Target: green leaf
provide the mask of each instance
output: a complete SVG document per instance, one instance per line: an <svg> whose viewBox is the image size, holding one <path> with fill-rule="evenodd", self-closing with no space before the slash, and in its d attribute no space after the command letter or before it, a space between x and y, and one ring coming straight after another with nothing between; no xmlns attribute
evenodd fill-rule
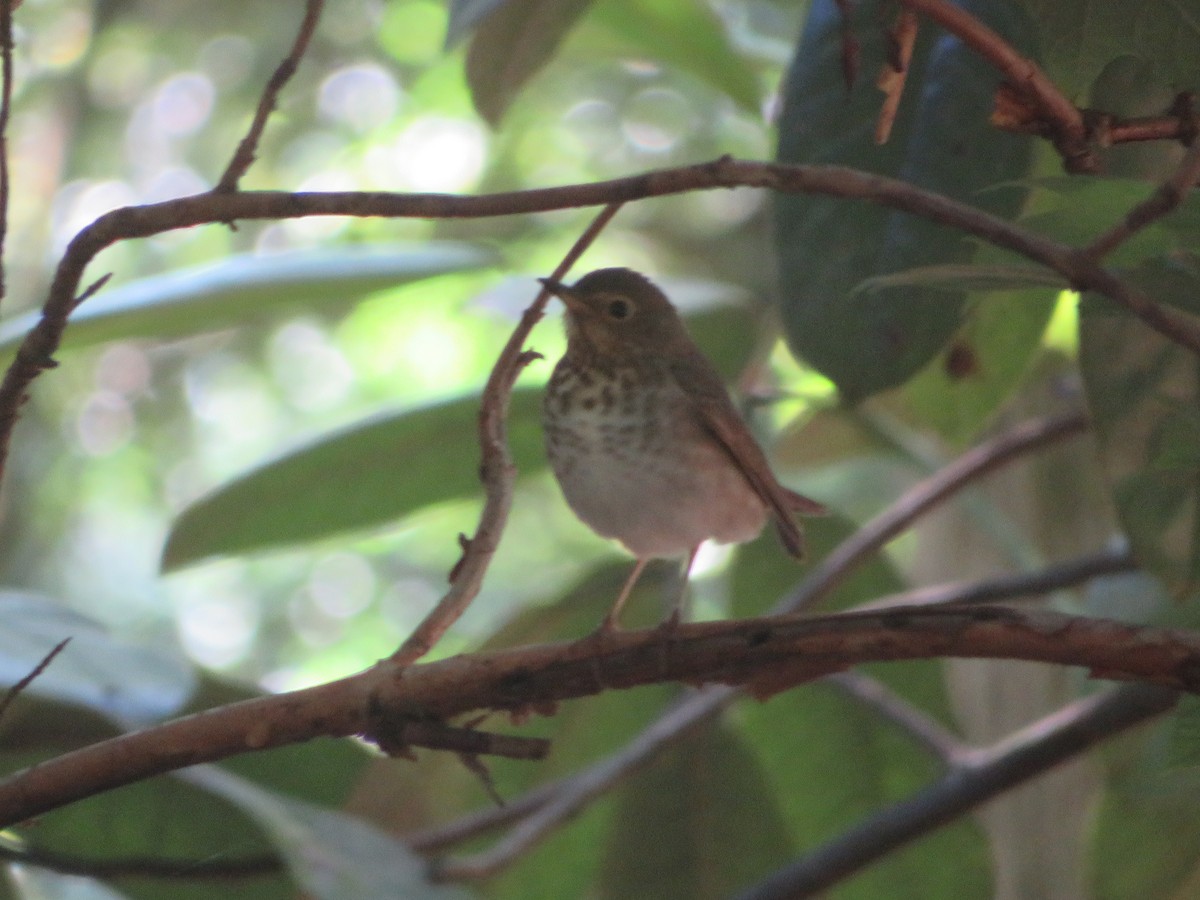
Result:
<svg viewBox="0 0 1200 900"><path fill-rule="evenodd" d="M755 750L796 846L811 851L894 803L908 799L940 774L938 766L901 731L871 710L828 685L816 684L783 693L763 703L743 705L738 715L749 746ZM838 900L958 900L991 897L989 847L977 827L967 818L944 827L883 858L837 886ZM937 663L920 662L868 667L891 688L945 721L949 718Z"/></svg>
<svg viewBox="0 0 1200 900"><path fill-rule="evenodd" d="M1200 84L1200 54L1195 51L1200 42L1200 12L1192 0L1166 0L1150 3L1139 0L1020 0L1036 24L1045 68L1050 78L1069 96L1083 94L1106 64L1121 56L1132 54L1156 65L1164 78L1182 89Z"/></svg>
<svg viewBox="0 0 1200 900"><path fill-rule="evenodd" d="M906 288L921 287L953 292L968 291L995 291L1039 286L1046 287L1067 288L1067 282L1061 275L1033 266L965 264L943 264L918 267L895 273L868 278L859 283L852 291L851 296L876 293ZM896 302L903 303L902 297Z"/></svg>
<svg viewBox="0 0 1200 900"><path fill-rule="evenodd" d="M383 525L425 506L480 492L477 467L478 445L474 438L479 399L469 397L369 420L323 438L240 476L184 510L172 525L162 556L163 570L170 571L211 556L260 550ZM540 391L523 390L515 393L508 420L511 449L520 468L542 467L540 420Z"/></svg>
<svg viewBox="0 0 1200 900"><path fill-rule="evenodd" d="M326 436L249 471L186 508L173 523L161 558L167 572L212 556L262 550L378 527L436 503L478 495L477 397L473 396L379 417ZM724 304L698 313L687 320L692 335L723 373L738 371L754 345L754 331L744 310ZM521 473L529 474L545 467L540 422L541 389L515 391L508 418L510 449Z"/></svg>
<svg viewBox="0 0 1200 900"><path fill-rule="evenodd" d="M250 322L265 321L307 309L342 310L372 292L439 275L484 267L496 259L490 251L462 243L430 243L412 246L364 247L322 251L297 251L261 256L232 257L219 263L139 280L115 289L103 291L83 304L72 316L61 346L70 349L125 338L172 338L222 329ZM0 356L10 355L41 316L38 312L0 322Z"/></svg>
<svg viewBox="0 0 1200 900"><path fill-rule="evenodd" d="M1044 289L985 294L972 306L965 323L946 348L905 385L904 396L921 422L930 425L955 446L963 446L972 440L1017 387L1040 348L1040 341L1057 303L1056 293Z"/></svg>
<svg viewBox="0 0 1200 900"><path fill-rule="evenodd" d="M29 694L84 706L124 723L148 724L178 711L196 687L193 669L182 657L162 647L137 645L110 635L101 624L52 601L30 593L5 591L0 593L0 676L0 684L11 686L30 674L56 644L69 637L70 642L25 689Z"/></svg>
<svg viewBox="0 0 1200 900"><path fill-rule="evenodd" d="M23 864L18 870L9 875L16 890L15 896L21 900L121 900L127 896L94 879L81 876L65 875Z"/></svg>
<svg viewBox="0 0 1200 900"><path fill-rule="evenodd" d="M1194 588L1200 572L1200 439L1200 362L1192 352L1174 343L1112 303L1089 297L1081 308L1080 363L1101 452L1102 466L1122 525L1141 564L1164 580L1172 593ZM1131 273L1137 284L1155 300L1200 313L1200 257L1180 257L1174 260L1149 261Z"/></svg>
<svg viewBox="0 0 1200 900"><path fill-rule="evenodd" d="M467 52L466 73L476 111L493 126L497 125L523 86L551 59L566 35L591 4L591 0L508 0L501 6L488 13L476 29Z"/></svg>
<svg viewBox="0 0 1200 900"><path fill-rule="evenodd" d="M214 767L198 767L187 772L185 777L233 803L260 824L286 860L293 875L307 893L321 900L392 900L396 898L447 900L469 896L459 888L432 885L427 879L427 865L402 844L359 819L276 794Z"/></svg>
<svg viewBox="0 0 1200 900"><path fill-rule="evenodd" d="M605 896L698 900L729 896L784 863L794 852L786 827L777 811L778 800L753 753L735 732L719 725L703 729L661 756L651 768L635 776L621 789L600 877Z"/></svg>
<svg viewBox="0 0 1200 900"><path fill-rule="evenodd" d="M842 16L833 0L818 0L812 6L787 77L777 157L781 162L842 164L888 175L978 206L1007 219L1021 207L1021 190L979 192L987 187L1021 178L1029 169L1032 144L1027 138L997 133L988 123L999 75L974 53L955 41L938 37L935 29L922 29L909 70L906 93L888 143L877 147L872 138L881 98L866 76L848 93L841 74ZM791 349L832 380L850 403L905 381L938 353L959 326L966 295L913 284L902 297L853 291L863 278L970 260L977 247L960 232L910 215L835 198L796 195L775 197L776 244L779 255L781 314ZM1031 29L1011 4L1002 0L975 0L962 5L1023 51L1031 47ZM858 29L864 73L874 73L886 56L881 28ZM873 22L893 7L876 0L855 6L856 21Z"/></svg>
<svg viewBox="0 0 1200 900"><path fill-rule="evenodd" d="M721 19L707 3L680 3L675 0L599 0L589 19L608 30L624 45L613 49L612 54L628 53L628 48L635 49L638 54L693 75L725 94L745 110L758 116L762 101L762 89L753 68L733 47Z"/></svg>
<svg viewBox="0 0 1200 900"><path fill-rule="evenodd" d="M731 615L739 618L765 614L782 597L802 580L810 566L798 563L783 551L774 533L765 533L760 538L739 547L731 573L730 586L732 601ZM884 557L877 556L855 571L843 584L832 598L823 604L822 610L841 609L902 589L903 584ZM854 524L837 516L804 519L808 559L822 559L857 529Z"/></svg>
<svg viewBox="0 0 1200 900"><path fill-rule="evenodd" d="M1200 766L1200 698L1190 694L1180 696L1179 702L1170 720L1167 751L1168 765L1192 767Z"/></svg>
<svg viewBox="0 0 1200 900"><path fill-rule="evenodd" d="M1096 810L1090 849L1091 895L1099 900L1123 900L1137 897L1194 898L1200 874L1200 819L1195 813L1200 797L1200 780L1194 767L1163 768L1172 761L1164 756L1164 730L1171 726L1166 722L1119 739L1106 753L1109 770L1104 797Z"/></svg>
<svg viewBox="0 0 1200 900"><path fill-rule="evenodd" d="M1153 193L1154 186L1130 180L1089 178L1069 182L1059 179L1039 181L1036 185L1049 189L1039 193L1034 201L1040 211L1022 218L1021 225L1062 242L1078 245L1086 244L1123 219L1129 211ZM1140 230L1105 259L1109 265L1130 266L1147 259L1162 256L1176 250L1195 246L1200 239L1200 198L1190 197L1171 215Z"/></svg>

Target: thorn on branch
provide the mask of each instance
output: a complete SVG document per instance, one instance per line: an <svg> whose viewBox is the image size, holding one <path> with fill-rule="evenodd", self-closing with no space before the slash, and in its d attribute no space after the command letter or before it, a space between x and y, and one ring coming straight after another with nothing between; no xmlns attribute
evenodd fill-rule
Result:
<svg viewBox="0 0 1200 900"><path fill-rule="evenodd" d="M113 273L109 272L94 281L79 295L74 300L71 310L72 312L76 309L83 303L99 292L108 282L112 277Z"/></svg>
<svg viewBox="0 0 1200 900"><path fill-rule="evenodd" d="M538 761L548 756L551 743L548 739L499 734L476 729L479 719L463 727L449 725L441 721L409 718L397 721L377 715L370 731L364 735L388 755L414 759L412 747L421 747L434 750L444 750L470 756L489 755L521 760Z"/></svg>
<svg viewBox="0 0 1200 900"><path fill-rule="evenodd" d="M464 533L460 532L457 537L461 552L460 556L451 569L447 579L449 584L453 585L458 578L467 559L471 549L472 543L472 539Z"/></svg>

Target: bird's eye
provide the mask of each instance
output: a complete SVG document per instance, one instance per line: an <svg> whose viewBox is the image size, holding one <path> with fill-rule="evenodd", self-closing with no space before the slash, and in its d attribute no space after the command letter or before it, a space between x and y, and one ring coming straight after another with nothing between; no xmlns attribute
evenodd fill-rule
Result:
<svg viewBox="0 0 1200 900"><path fill-rule="evenodd" d="M632 304L627 300L623 298L617 298L610 301L608 305L607 310L609 317L615 320L623 320L629 317L632 312Z"/></svg>

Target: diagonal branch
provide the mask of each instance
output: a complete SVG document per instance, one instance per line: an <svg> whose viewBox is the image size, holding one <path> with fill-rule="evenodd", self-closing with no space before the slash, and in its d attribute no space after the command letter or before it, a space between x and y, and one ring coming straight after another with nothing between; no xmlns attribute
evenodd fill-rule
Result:
<svg viewBox="0 0 1200 900"><path fill-rule="evenodd" d="M508 449L506 419L512 388L521 371L537 355L523 349L525 343L536 324L540 321L551 295L543 286L518 323L493 368L483 392L479 417L479 435L482 457L480 468L486 499L474 537L462 538L463 556L451 572L451 588L391 658L390 662L405 666L424 656L463 613L479 591L486 570L499 544L510 509L516 470ZM553 273L553 280L561 280L616 214L622 204L614 203L605 207L573 245Z"/></svg>
<svg viewBox="0 0 1200 900"><path fill-rule="evenodd" d="M1112 736L1150 720L1172 709L1178 696L1170 691L1138 684L1080 699L1015 733L986 751L977 751L972 758L908 800L893 805L780 870L742 894L738 900L772 900L812 896L840 882L891 851L947 823L1005 791L1083 753Z"/></svg>
<svg viewBox="0 0 1200 900"><path fill-rule="evenodd" d="M875 553L910 525L916 519L968 484L1012 460L1054 442L1081 434L1088 428L1088 419L1083 413L1076 412L1026 421L969 450L951 463L915 485L880 514L857 530L810 571L798 589L777 606L778 612L795 612L809 607L829 597L860 563Z"/></svg>
<svg viewBox="0 0 1200 900"><path fill-rule="evenodd" d="M1082 251L1087 255L1098 261L1128 240L1140 230L1169 214L1181 205L1200 181L1200 140L1195 140L1184 155L1173 174L1146 200L1132 209L1123 220L1099 236Z"/></svg>
<svg viewBox="0 0 1200 900"><path fill-rule="evenodd" d="M993 579L933 585L896 593L855 607L855 611L878 610L898 606L924 606L991 603L1035 598L1094 578L1137 571L1138 565L1129 548L1123 548L1080 557L1033 572L1002 576Z"/></svg>
<svg viewBox="0 0 1200 900"><path fill-rule="evenodd" d="M268 119L275 109L280 92L295 73L314 33L324 5L324 0L306 0L306 10L291 49L274 71L263 91L255 114L247 133L240 143L213 191L217 193L229 193L237 190L239 181L256 159L256 152Z"/></svg>
<svg viewBox="0 0 1200 900"><path fill-rule="evenodd" d="M918 12L935 21L994 66L1017 93L1039 113L1038 117L1061 156L1067 171L1075 173L1099 171L1099 163L1092 148L1088 144L1085 123L1082 113L1033 60L1022 55L999 34L960 6L941 0L900 0L903 6Z"/></svg>

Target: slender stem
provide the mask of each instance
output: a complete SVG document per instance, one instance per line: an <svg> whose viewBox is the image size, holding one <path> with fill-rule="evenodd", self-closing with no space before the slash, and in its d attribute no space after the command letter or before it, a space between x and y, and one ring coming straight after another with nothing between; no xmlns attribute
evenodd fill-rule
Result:
<svg viewBox="0 0 1200 900"><path fill-rule="evenodd" d="M1074 586L1093 578L1136 571L1139 565L1127 547L1080 557L1034 572L1003 576L992 579L927 586L889 595L855 607L855 611L886 609L897 606L915 607L954 604L976 604L1037 598L1051 592Z"/></svg>
<svg viewBox="0 0 1200 900"><path fill-rule="evenodd" d="M1149 198L1132 209L1123 220L1099 236L1082 251L1087 255L1098 261L1134 236L1139 231L1178 208L1189 195L1200 179L1200 140L1195 140L1188 149L1174 172Z"/></svg>
<svg viewBox="0 0 1200 900"><path fill-rule="evenodd" d="M915 485L880 514L860 528L815 566L797 589L775 608L778 613L791 613L805 609L829 597L861 562L878 551L919 517L965 486L1010 461L1052 443L1084 433L1088 426L1088 418L1082 413L1069 413L1026 421L969 450L951 463Z"/></svg>
<svg viewBox="0 0 1200 900"><path fill-rule="evenodd" d="M306 10L289 53L279 64L273 73L263 91L254 117L248 130L213 190L218 193L229 193L237 190L239 181L254 162L258 146L270 115L274 112L280 92L295 73L306 51L317 26L324 4L323 0L306 0Z"/></svg>
<svg viewBox="0 0 1200 900"><path fill-rule="evenodd" d="M541 319L551 294L543 287L525 312L499 355L483 391L479 420L479 437L482 459L480 468L486 499L474 537L463 539L464 554L452 571L450 589L391 658L390 662L405 666L424 656L463 613L479 591L488 566L499 544L511 505L512 491L517 472L508 450L506 420L511 391L520 372L536 355L524 350L524 346L532 330ZM575 242L553 273L553 280L561 280L621 208L621 203L613 203L604 208Z"/></svg>
<svg viewBox="0 0 1200 900"><path fill-rule="evenodd" d="M6 241L8 232L10 200L10 183L8 129L10 123L13 82L13 0L0 0L0 300L7 295L6 274Z"/></svg>
<svg viewBox="0 0 1200 900"><path fill-rule="evenodd" d="M894 725L937 760L952 766L965 757L970 750L959 737L927 713L887 687L883 682L855 671L849 671L829 675L822 681L832 685L869 708Z"/></svg>

